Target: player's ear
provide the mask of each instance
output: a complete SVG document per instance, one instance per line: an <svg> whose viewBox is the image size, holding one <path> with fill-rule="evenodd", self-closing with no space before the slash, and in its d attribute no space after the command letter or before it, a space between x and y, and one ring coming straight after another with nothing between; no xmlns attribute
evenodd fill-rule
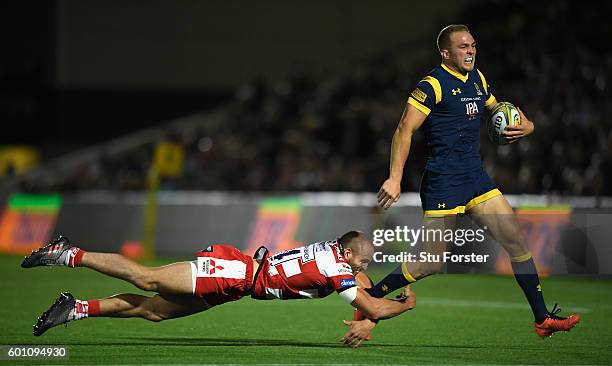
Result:
<svg viewBox="0 0 612 366"><path fill-rule="evenodd" d="M352 249L350 248L344 248L344 252L343 253L344 257L348 260L351 258L353 253L352 254Z"/></svg>
<svg viewBox="0 0 612 366"><path fill-rule="evenodd" d="M448 60L450 58L449 51L446 49L444 49L440 51L441 57L446 60Z"/></svg>

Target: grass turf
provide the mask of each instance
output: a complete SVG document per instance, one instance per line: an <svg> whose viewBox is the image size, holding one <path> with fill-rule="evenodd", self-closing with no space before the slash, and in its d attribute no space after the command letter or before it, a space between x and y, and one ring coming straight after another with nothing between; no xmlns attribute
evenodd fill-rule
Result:
<svg viewBox="0 0 612 366"><path fill-rule="evenodd" d="M557 300L565 310L580 310L583 320L571 333L558 334L544 341L535 336L531 323L531 313L519 288L511 277L464 275L440 275L428 278L412 286L417 295L417 308L395 319L381 322L373 334L373 340L356 349L346 348L338 342L346 329L340 320L352 318L352 310L336 295L320 300L274 301L257 301L247 298L189 317L157 323L136 319L93 318L70 323L67 328L57 326L40 337L31 336L31 330L37 316L48 307L60 291L68 290L81 299L98 298L121 292L141 293L130 285L85 269L47 268L21 269L19 265L21 258L0 256L0 270L2 301L0 308L0 345L68 345L69 360L0 361L5 364L306 364L544 364L548 365L577 364L610 364L612 357L612 322L609 317L612 306L612 281L589 278L557 277L542 280L544 291L550 305ZM374 279L379 279L381 274L373 273Z"/></svg>

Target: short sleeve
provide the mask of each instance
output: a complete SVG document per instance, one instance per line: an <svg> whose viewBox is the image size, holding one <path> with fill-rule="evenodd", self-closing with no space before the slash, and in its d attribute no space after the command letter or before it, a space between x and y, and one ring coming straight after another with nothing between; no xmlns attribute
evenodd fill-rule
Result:
<svg viewBox="0 0 612 366"><path fill-rule="evenodd" d="M413 90L407 102L413 106L426 115L430 114L438 100L435 89L434 88L427 78L425 78L419 82Z"/></svg>
<svg viewBox="0 0 612 366"><path fill-rule="evenodd" d="M330 246L331 250L323 253L327 255L319 255L317 258L317 264L321 273L327 278L328 287L339 293L349 288L356 286L356 281L351 266L347 263L345 259L341 254L337 246Z"/></svg>
<svg viewBox="0 0 612 366"><path fill-rule="evenodd" d="M351 270L351 274L342 274L335 276L329 277L329 281L332 287L335 291L339 293L345 290L356 286L356 280Z"/></svg>

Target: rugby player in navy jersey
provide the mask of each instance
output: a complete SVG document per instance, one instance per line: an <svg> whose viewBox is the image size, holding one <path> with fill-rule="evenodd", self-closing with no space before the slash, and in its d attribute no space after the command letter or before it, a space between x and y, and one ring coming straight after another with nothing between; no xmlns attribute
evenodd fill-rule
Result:
<svg viewBox="0 0 612 366"><path fill-rule="evenodd" d="M386 210L399 199L404 166L409 154L412 136L418 128L424 129L426 141L430 152L421 181L420 193L425 229L454 229L456 214L470 214L491 233L509 254L515 278L527 298L533 312L535 332L543 339L558 331L569 331L581 320L578 314L560 318L556 305L550 312L546 307L537 271L528 244L522 234L512 208L482 167L479 143L480 120L484 108L493 109L497 102L482 72L475 67L476 57L476 43L468 28L463 25L448 25L438 34L437 45L443 62L421 80L411 94L392 140L389 177L382 185L378 193L378 204ZM430 275L443 271L443 263L431 262L416 262L402 264L368 291L371 295L379 297ZM510 143L514 143L534 132L534 124L518 109L522 121L519 125L507 127L503 134ZM365 320L350 322L351 330L345 337L345 342L350 343L366 337L376 323ZM434 254L439 254L447 249L448 243L424 242L424 250Z"/></svg>
<svg viewBox="0 0 612 366"><path fill-rule="evenodd" d="M107 298L91 300L77 300L69 293L61 293L59 298L38 319L33 330L34 335L39 336L52 327L88 317L138 317L155 322L189 315L210 309L215 306L247 296L262 300L283 299L323 298L336 291L340 297L372 319L383 319L396 316L415 307L415 296L408 287L397 301L372 297L362 289L356 286L355 276L371 262L374 248L372 244L361 232L351 231L336 240L320 242L270 255L265 247L260 247L253 257L246 255L230 245L215 244L197 253L196 260L189 262L179 262L160 267L145 267L119 254L88 252L71 244L66 237L61 237L33 252L23 260L21 267L26 268L46 266L86 267L106 275L124 280L143 290L158 293L151 297L135 294L119 294Z"/></svg>

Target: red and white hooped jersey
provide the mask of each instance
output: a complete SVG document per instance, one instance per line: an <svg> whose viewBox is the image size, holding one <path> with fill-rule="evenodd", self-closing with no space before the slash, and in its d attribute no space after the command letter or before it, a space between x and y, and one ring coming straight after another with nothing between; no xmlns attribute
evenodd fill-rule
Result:
<svg viewBox="0 0 612 366"><path fill-rule="evenodd" d="M288 250L272 255L265 260L258 276L253 290L252 297L258 299L289 299L312 298L322 298L335 291L339 293L349 288L356 286L355 278L351 268L344 257L337 241L325 241L311 244L307 246Z"/></svg>

